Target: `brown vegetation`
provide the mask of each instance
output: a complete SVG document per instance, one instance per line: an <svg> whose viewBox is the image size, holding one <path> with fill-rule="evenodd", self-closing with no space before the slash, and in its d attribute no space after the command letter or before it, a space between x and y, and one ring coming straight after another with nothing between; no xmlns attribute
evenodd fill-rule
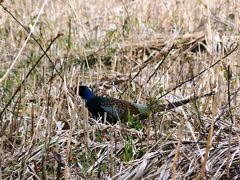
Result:
<svg viewBox="0 0 240 180"><path fill-rule="evenodd" d="M0 68L0 179L59 179L63 177L67 179L189 179L240 179L239 113L240 65L238 44L240 27L239 16L240 7L238 1L216 0L208 1L128 0L124 1L116 0L56 0L52 1L28 0L15 1L5 0L0 8L0 48L1 53ZM84 102L72 92L72 88L79 84L90 85L98 95L106 95L151 105L177 101L189 97L199 96L214 91L215 95L197 100L176 109L161 113L154 113L142 127L126 124L109 125L91 118L84 107Z"/></svg>

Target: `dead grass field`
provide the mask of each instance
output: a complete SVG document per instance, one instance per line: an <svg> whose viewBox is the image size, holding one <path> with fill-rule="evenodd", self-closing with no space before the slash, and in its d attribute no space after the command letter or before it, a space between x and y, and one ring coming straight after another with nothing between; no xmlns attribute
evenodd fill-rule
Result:
<svg viewBox="0 0 240 180"><path fill-rule="evenodd" d="M160 0L55 0L5 0L1 3L0 12L0 147L0 179L162 179L240 179L240 116L239 112L240 66L239 34L240 30L240 5L238 1L218 0L186 1ZM150 115L146 124L140 129L124 124L109 125L91 118L84 107L84 101L75 95L71 89L80 84L89 85L99 95L109 96L146 104L158 104L176 101L213 92L214 96L193 100L188 104L172 110ZM33 34L29 35L31 29Z"/></svg>

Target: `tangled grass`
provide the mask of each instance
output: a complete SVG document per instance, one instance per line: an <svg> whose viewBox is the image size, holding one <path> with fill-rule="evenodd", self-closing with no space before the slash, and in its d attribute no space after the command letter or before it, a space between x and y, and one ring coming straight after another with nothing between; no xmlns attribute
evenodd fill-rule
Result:
<svg viewBox="0 0 240 180"><path fill-rule="evenodd" d="M107 1L81 0L65 1L29 0L15 1L6 0L1 3L0 49L1 53L0 86L0 179L147 179L238 179L240 174L239 121L239 66L239 7L237 2L224 0L218 1L153 1L145 0L125 1L113 0ZM90 117L83 102L71 89L80 84L90 85L98 95L110 96L147 104L157 104L168 103L213 92L213 96L193 100L188 104L169 111L158 113L153 112L141 128L132 126L128 123L111 125Z"/></svg>

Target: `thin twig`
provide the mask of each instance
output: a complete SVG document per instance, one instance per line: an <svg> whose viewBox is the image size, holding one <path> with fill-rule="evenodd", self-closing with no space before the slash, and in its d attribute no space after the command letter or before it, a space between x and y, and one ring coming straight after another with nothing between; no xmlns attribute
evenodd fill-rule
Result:
<svg viewBox="0 0 240 180"><path fill-rule="evenodd" d="M185 83L189 82L193 80L204 73L208 70L212 68L220 62L221 62L222 59L224 59L234 52L238 48L239 44L237 42L237 45L232 49L234 50L232 50L223 57L218 60L207 68L203 70L199 73L184 81L168 91L159 97L158 99L162 99L160 98L164 97L173 91L185 84Z"/></svg>
<svg viewBox="0 0 240 180"><path fill-rule="evenodd" d="M46 50L33 66L27 74L16 90L13 95L4 107L2 111L0 113L0 120L2 124L2 116L5 111L15 97L18 92L21 88L22 86L25 82L29 76L35 68L40 62L41 60L46 54L55 40L61 36L62 36L62 34L58 34L51 42Z"/></svg>
<svg viewBox="0 0 240 180"><path fill-rule="evenodd" d="M172 47L169 49L167 53L159 64L155 70L151 75L147 81L147 84L153 76L157 71L159 68L163 63L166 59L168 55L169 55L172 50L174 46L173 44Z"/></svg>
<svg viewBox="0 0 240 180"><path fill-rule="evenodd" d="M228 64L227 70L228 78L227 77L228 95L228 115L231 120L231 123L229 129L230 130L229 135L228 149L227 156L227 162L226 173L228 178L230 178L230 168L231 164L230 166L231 158L231 151L232 135L233 119L232 113L231 110L231 92L230 94L231 89L230 84L231 86L231 75L232 77L230 67Z"/></svg>
<svg viewBox="0 0 240 180"><path fill-rule="evenodd" d="M46 1L48 0L45 0L43 3L41 8L33 25L33 28L29 31L31 32L27 32L29 33L20 50L12 63L10 67L0 80L0 83L5 79L13 68L21 54L29 39L34 29L34 28L36 25L40 16L43 11L43 9L46 4ZM3 6L1 3L0 5L3 7Z"/></svg>
<svg viewBox="0 0 240 180"><path fill-rule="evenodd" d="M32 32L30 37L38 44L40 48L45 54L48 59L50 62L52 66L57 73L63 81L63 77L62 76L55 66L53 62L50 58L47 53L44 52L47 52L47 50L43 50L45 49L43 47L35 37L33 33ZM9 10L1 4L0 5L8 14L10 14L15 21L28 33L30 33L29 29L24 26Z"/></svg>
<svg viewBox="0 0 240 180"><path fill-rule="evenodd" d="M140 73L146 66L147 68L147 63L152 59L158 57L158 56L153 57L153 55L150 55L146 61L145 60L142 66L136 74L130 81L130 85L131 83ZM164 56L162 61L161 62L155 70L153 74L151 75L147 81L148 83L149 81L153 76L165 60L166 58L172 50L174 46L172 45L170 49L168 51ZM128 85L122 92L120 95L120 97L125 93L128 88Z"/></svg>

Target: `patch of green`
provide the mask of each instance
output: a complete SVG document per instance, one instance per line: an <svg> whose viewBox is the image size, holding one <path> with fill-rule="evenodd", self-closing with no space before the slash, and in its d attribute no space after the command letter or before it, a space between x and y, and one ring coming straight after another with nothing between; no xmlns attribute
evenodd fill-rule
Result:
<svg viewBox="0 0 240 180"><path fill-rule="evenodd" d="M102 134L100 130L97 130L96 137L97 142L100 142L101 144L102 140Z"/></svg>
<svg viewBox="0 0 240 180"><path fill-rule="evenodd" d="M103 161L100 165L98 170L100 174L101 173L103 172L105 174L107 171L108 167L108 163L105 161Z"/></svg>
<svg viewBox="0 0 240 180"><path fill-rule="evenodd" d="M6 72L6 70L4 69L0 69L0 78L2 78Z"/></svg>
<svg viewBox="0 0 240 180"><path fill-rule="evenodd" d="M163 87L161 86L159 90L160 95L162 96L164 93L165 92Z"/></svg>
<svg viewBox="0 0 240 180"><path fill-rule="evenodd" d="M130 110L128 110L128 124L130 128L134 128L134 129L138 130L142 129L142 125L138 117L137 115L137 117L133 117L130 112Z"/></svg>
<svg viewBox="0 0 240 180"><path fill-rule="evenodd" d="M223 73L224 77L224 78L227 82L229 79L228 71L226 66L223 65L221 69Z"/></svg>
<svg viewBox="0 0 240 180"><path fill-rule="evenodd" d="M126 36L129 34L131 28L130 19L128 16L127 18L125 18L123 26L123 35Z"/></svg>
<svg viewBox="0 0 240 180"><path fill-rule="evenodd" d="M84 45L84 48L88 50L89 49L93 49L99 45L99 42L96 40L91 39L87 41L86 41Z"/></svg>
<svg viewBox="0 0 240 180"><path fill-rule="evenodd" d="M5 79L4 85L3 88L4 93L4 97L2 97L2 101L4 101L5 98L8 99L10 98L13 92L14 87L15 89L16 84L20 82L19 75L18 75L16 70L14 68L10 73L8 77L6 78ZM0 71L0 77L2 78L6 72L6 70L2 69Z"/></svg>
<svg viewBox="0 0 240 180"><path fill-rule="evenodd" d="M67 54L68 54L72 46L72 37L71 39L72 35L72 23L71 18L69 18L68 25L68 35L66 39L65 38L65 42L67 47Z"/></svg>
<svg viewBox="0 0 240 180"><path fill-rule="evenodd" d="M132 159L134 154L134 150L133 148L134 142L131 136L128 136L126 141L125 142L124 148L123 151L123 161L127 162L131 160Z"/></svg>
<svg viewBox="0 0 240 180"><path fill-rule="evenodd" d="M121 33L119 29L120 28L114 28L116 29L107 31L105 41L105 43L107 46L113 44L115 42L119 42L121 37Z"/></svg>
<svg viewBox="0 0 240 180"><path fill-rule="evenodd" d="M86 176L94 176L94 172L90 172L90 174L87 174L87 172L91 166L95 163L96 159L95 160L96 154L93 150L92 152L86 152L82 153L80 157L77 158L78 163L81 164L81 173L82 173Z"/></svg>
<svg viewBox="0 0 240 180"><path fill-rule="evenodd" d="M24 61L22 62L25 62L21 64L21 68L30 67L32 67L40 57L39 54L34 51L31 51L27 57L28 58ZM32 74L36 73L36 69L34 69L32 73L34 73Z"/></svg>
<svg viewBox="0 0 240 180"><path fill-rule="evenodd" d="M144 149L143 148L139 150L138 150L136 155L136 159L138 159L142 157L144 157L142 156L146 153Z"/></svg>
<svg viewBox="0 0 240 180"><path fill-rule="evenodd" d="M186 54L184 59L186 60L184 61L191 62L194 60L193 55L188 53L189 54Z"/></svg>
<svg viewBox="0 0 240 180"><path fill-rule="evenodd" d="M107 48L107 52L106 59L107 57L110 58L112 57L116 54L117 50L117 49L111 46L108 46Z"/></svg>
<svg viewBox="0 0 240 180"><path fill-rule="evenodd" d="M89 168L95 164L97 160L98 156L101 152L102 155L106 150L107 152L107 148L100 149L96 148L92 151L89 148L88 150L90 151L82 153L81 153L80 158L79 156L76 163L81 164L81 174L88 179L92 179L95 177L100 175L101 174L105 174L107 173L109 168L108 161L105 159L98 164L95 170L95 167L94 170L89 172L88 173ZM83 149L85 149L84 145L83 147L82 145ZM83 151L79 151L81 152Z"/></svg>

